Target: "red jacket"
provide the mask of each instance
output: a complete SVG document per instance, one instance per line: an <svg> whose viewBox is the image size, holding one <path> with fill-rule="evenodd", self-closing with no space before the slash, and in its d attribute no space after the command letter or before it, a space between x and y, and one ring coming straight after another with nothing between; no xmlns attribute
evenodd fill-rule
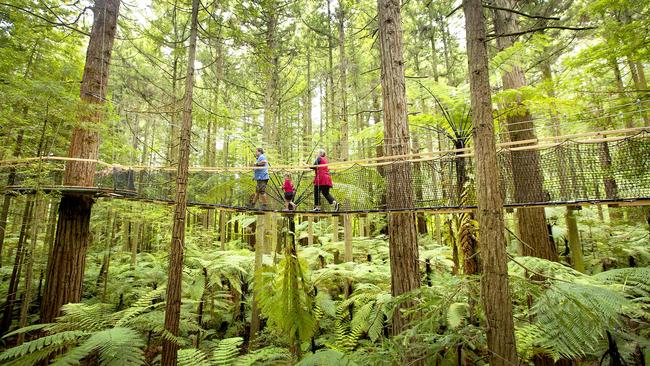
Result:
<svg viewBox="0 0 650 366"><path fill-rule="evenodd" d="M314 186L326 186L333 187L331 176L330 175L328 165L327 167L328 162L325 157L318 157L314 165L320 165L315 168L315 173Z"/></svg>
<svg viewBox="0 0 650 366"><path fill-rule="evenodd" d="M292 192L294 191L294 187L291 181L292 180L287 179L284 181L283 188L284 192Z"/></svg>

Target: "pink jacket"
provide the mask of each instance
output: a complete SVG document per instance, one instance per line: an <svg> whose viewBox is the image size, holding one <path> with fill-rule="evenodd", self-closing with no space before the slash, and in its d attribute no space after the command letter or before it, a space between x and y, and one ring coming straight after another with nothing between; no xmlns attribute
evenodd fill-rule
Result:
<svg viewBox="0 0 650 366"><path fill-rule="evenodd" d="M315 168L315 172L314 185L317 186L326 186L333 187L331 176L330 175L328 165L327 167L328 162L325 157L318 157L314 165L320 165Z"/></svg>

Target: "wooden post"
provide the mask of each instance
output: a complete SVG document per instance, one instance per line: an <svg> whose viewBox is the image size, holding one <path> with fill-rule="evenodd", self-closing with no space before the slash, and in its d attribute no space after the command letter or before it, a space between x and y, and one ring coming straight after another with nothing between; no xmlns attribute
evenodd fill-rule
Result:
<svg viewBox="0 0 650 366"><path fill-rule="evenodd" d="M264 251L265 254L269 254L273 252L278 241L278 235L277 215L274 213L266 213L265 215L267 235L269 238L269 240L265 242Z"/></svg>
<svg viewBox="0 0 650 366"><path fill-rule="evenodd" d="M307 217L308 221L308 228L307 226L308 234L308 246L313 246L314 242L313 229L313 221L314 223L313 216L312 216L311 215Z"/></svg>
<svg viewBox="0 0 650 366"><path fill-rule="evenodd" d="M352 227L351 218L349 214L343 215L344 231L344 244L345 242L344 261L347 262L353 262L352 243Z"/></svg>
<svg viewBox="0 0 650 366"><path fill-rule="evenodd" d="M366 217L364 216L359 216L359 236L368 236L368 234L366 232Z"/></svg>
<svg viewBox="0 0 650 366"><path fill-rule="evenodd" d="M265 245L265 236L267 214L262 215L258 215L255 236L256 234L255 257L255 268L256 272L262 266L263 258L263 253ZM253 295L252 310L250 332L249 338L250 340L250 344L254 344L254 341L260 328L260 311L257 299L259 288L257 283L253 290Z"/></svg>
<svg viewBox="0 0 650 366"><path fill-rule="evenodd" d="M584 273L585 269L584 264L582 247L578 231L577 221L575 215L575 208L568 205L566 212L566 216L565 216L568 234L568 238L571 255L571 263L574 269L580 272Z"/></svg>
<svg viewBox="0 0 650 366"><path fill-rule="evenodd" d="M219 212L219 228L220 232L219 236L221 244L221 251L225 250L226 236L226 216L225 211L221 210Z"/></svg>

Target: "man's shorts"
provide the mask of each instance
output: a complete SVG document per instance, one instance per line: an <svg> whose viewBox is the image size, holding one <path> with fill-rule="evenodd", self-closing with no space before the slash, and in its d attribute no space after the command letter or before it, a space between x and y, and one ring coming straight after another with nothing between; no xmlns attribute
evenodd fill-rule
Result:
<svg viewBox="0 0 650 366"><path fill-rule="evenodd" d="M295 192L285 192L284 195L285 200L290 201L292 201L295 196Z"/></svg>
<svg viewBox="0 0 650 366"><path fill-rule="evenodd" d="M268 181L269 180L257 180L256 191L256 193L262 194L265 193L266 188Z"/></svg>

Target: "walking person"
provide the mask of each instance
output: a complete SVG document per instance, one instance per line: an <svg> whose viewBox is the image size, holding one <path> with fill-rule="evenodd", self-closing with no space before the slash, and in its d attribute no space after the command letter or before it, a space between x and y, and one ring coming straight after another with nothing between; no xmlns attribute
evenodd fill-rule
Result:
<svg viewBox="0 0 650 366"><path fill-rule="evenodd" d="M258 200L262 203L261 209L267 209L268 199L266 193L266 189L268 182L270 178L268 171L268 162L264 154L264 150L262 148L258 147L255 152L256 157L256 161L255 165L260 168L254 169L254 174L253 178L256 182L256 190L251 201L250 206L254 208Z"/></svg>
<svg viewBox="0 0 650 366"><path fill-rule="evenodd" d="M284 176L285 181L284 182L283 187L285 203L285 210L295 210L296 204L292 201L295 197L295 188L291 179L291 175L287 172Z"/></svg>
<svg viewBox="0 0 650 366"><path fill-rule="evenodd" d="M333 207L334 211L339 211L339 204L329 192L333 185L328 165L328 161L326 157L326 153L324 149L320 149L317 157L312 168L315 170L314 187L314 202L315 206L314 211L321 211L320 202L320 195L322 194Z"/></svg>

